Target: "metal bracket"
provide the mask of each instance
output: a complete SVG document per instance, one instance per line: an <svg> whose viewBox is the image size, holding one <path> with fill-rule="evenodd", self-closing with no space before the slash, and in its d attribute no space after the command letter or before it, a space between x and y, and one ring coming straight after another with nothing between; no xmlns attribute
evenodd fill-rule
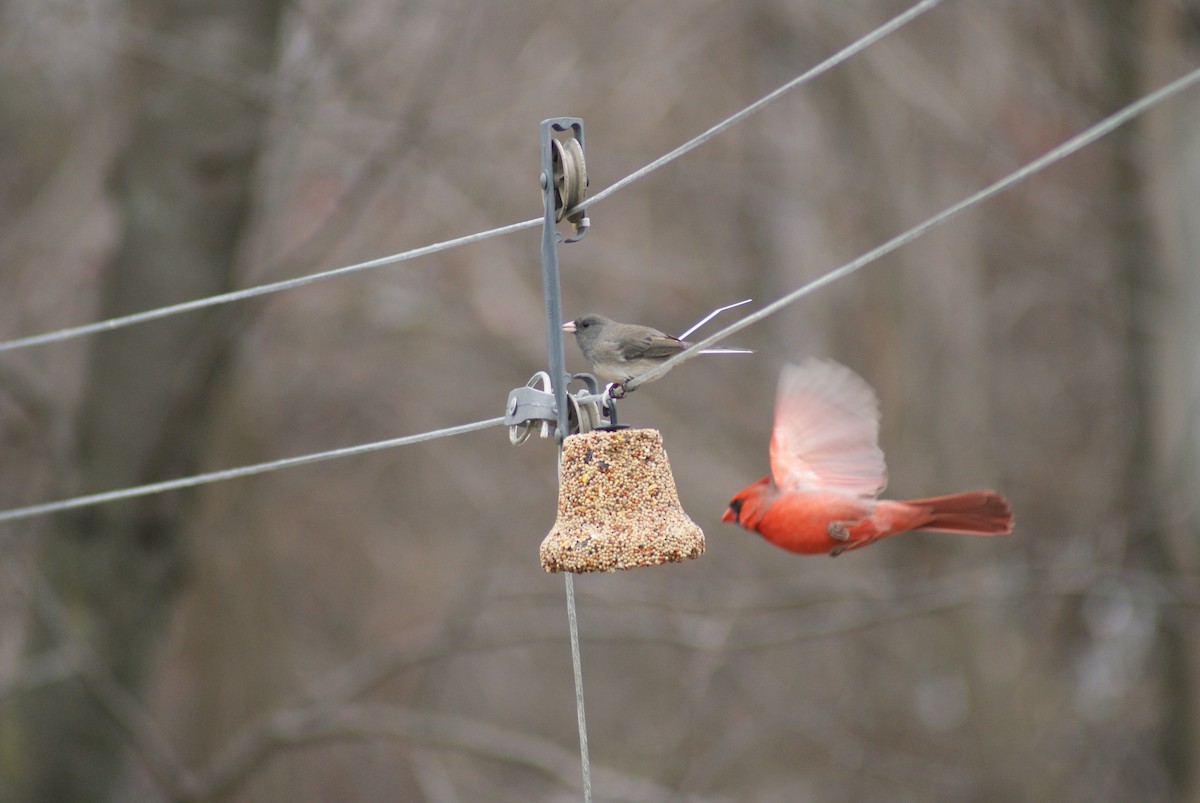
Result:
<svg viewBox="0 0 1200 803"><path fill-rule="evenodd" d="M541 186L546 194L545 207L554 210L555 223L565 220L572 226L573 232L568 236L559 238L564 242L576 242L586 235L590 222L586 214L585 201L589 182L584 155L584 136L582 119L574 118L557 118L544 121L541 128L542 154ZM555 137L554 132L569 133L569 136Z"/></svg>
<svg viewBox="0 0 1200 803"><path fill-rule="evenodd" d="M576 118L557 118L543 121L540 127L541 155L541 181L544 210L541 261L546 319L546 332L549 374L552 380L548 390L554 393L558 416L557 437L559 444L568 432L567 378L562 333L561 296L557 246L564 238L557 228L558 223L564 216L575 231L565 242L575 242L586 234L589 222L582 205L587 183L586 169L583 162L583 121ZM554 137L555 133L571 132L569 137Z"/></svg>
<svg viewBox="0 0 1200 803"><path fill-rule="evenodd" d="M621 428L618 423L615 399L610 386L608 393L598 402L589 402L593 410L593 423L590 429L601 429L612 430ZM600 384L596 377L589 373L579 373L571 375L571 381L578 380L584 382L586 388L578 392L577 396L581 397L588 396L594 397L601 394Z"/></svg>
<svg viewBox="0 0 1200 803"><path fill-rule="evenodd" d="M584 206L588 181L583 149L584 142L583 121L577 118L552 118L541 123L541 168L540 181L543 192L544 216L541 255L549 371L536 373L524 387L510 391L504 419L513 444L524 443L538 426L544 439L553 432L560 444L568 433L591 430L605 422L600 403L581 401L587 394L568 396L566 388L572 378L567 376L562 335L561 306L557 243L579 241L591 225ZM572 229L566 238L557 228L564 220ZM595 379L591 378L590 388L595 396ZM615 411L609 415L615 424Z"/></svg>
<svg viewBox="0 0 1200 803"><path fill-rule="evenodd" d="M541 437L546 438L557 424L558 418L557 409L549 375L545 372L538 372L529 381L526 386L514 389L509 394L504 421L509 428L510 442L515 445L524 443L540 423Z"/></svg>
<svg viewBox="0 0 1200 803"><path fill-rule="evenodd" d="M509 427L510 442L516 445L523 443L540 427L540 437L545 438L557 431L559 419L549 376L546 372L537 372L525 386L512 390L509 395L503 423ZM566 396L567 411L566 434L576 434L597 429L618 429L615 405L609 397L597 400L598 384L594 376L585 373L572 375L571 380L582 380L586 386L575 394Z"/></svg>

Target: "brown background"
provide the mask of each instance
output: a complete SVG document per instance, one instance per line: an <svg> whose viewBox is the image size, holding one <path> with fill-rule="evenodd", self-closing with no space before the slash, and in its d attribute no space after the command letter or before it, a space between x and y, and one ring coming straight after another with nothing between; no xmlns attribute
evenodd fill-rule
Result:
<svg viewBox="0 0 1200 803"><path fill-rule="evenodd" d="M736 337L756 357L694 360L623 403L624 420L662 430L684 506L708 534L708 554L688 564L576 580L596 800L855 801L996 800L1199 801L1196 494L1200 220L1200 93L1192 89L1069 159ZM906 7L899 2L310 2L60 0L0 5L0 338L7 339L351 263L538 216L538 121L566 114L585 118L592 190L603 188L793 77ZM18 800L560 801L582 799L562 578L541 573L536 548L555 516L554 448L544 440L513 447L495 430L2 527L0 545L0 798ZM1200 10L1193 2L950 2L696 151L592 208L592 233L561 251L566 315L593 311L678 332L715 306L750 296L763 305L916 224L1200 62ZM546 359L536 230L269 297L71 342L0 354L0 508L491 419ZM1011 497L1019 526L1008 540L907 535L834 560L790 556L718 520L731 493L763 474L778 367L811 354L846 362L879 390L893 498L993 486Z"/></svg>

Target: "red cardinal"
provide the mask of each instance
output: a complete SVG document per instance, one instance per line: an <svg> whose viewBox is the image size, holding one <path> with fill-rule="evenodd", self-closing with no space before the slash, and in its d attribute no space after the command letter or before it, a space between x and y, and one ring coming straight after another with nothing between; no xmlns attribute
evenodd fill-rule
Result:
<svg viewBox="0 0 1200 803"><path fill-rule="evenodd" d="M1010 534L1013 520L1008 500L993 491L979 491L906 501L878 500L887 480L884 456L878 445L879 405L871 386L843 365L810 359L800 366L784 366L778 388L770 454L771 474L736 493L721 521L737 523L787 551L805 554L829 553L834 556L901 532L923 530L982 535Z"/></svg>

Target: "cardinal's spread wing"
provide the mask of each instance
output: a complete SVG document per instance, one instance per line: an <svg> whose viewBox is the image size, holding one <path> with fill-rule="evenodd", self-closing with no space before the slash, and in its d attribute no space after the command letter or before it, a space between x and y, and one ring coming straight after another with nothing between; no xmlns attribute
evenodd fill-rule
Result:
<svg viewBox="0 0 1200 803"><path fill-rule="evenodd" d="M878 401L872 388L859 376L844 366L809 358L801 366L787 365L782 371L777 393L774 427L770 447L771 472L775 483L782 490L833 490L865 497L876 497L886 485L886 467L883 453L878 445L879 415Z"/></svg>

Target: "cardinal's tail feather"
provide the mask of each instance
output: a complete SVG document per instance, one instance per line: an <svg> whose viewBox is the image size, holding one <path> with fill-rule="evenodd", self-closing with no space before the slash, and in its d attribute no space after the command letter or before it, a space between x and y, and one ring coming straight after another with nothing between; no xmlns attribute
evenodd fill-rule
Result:
<svg viewBox="0 0 1200 803"><path fill-rule="evenodd" d="M909 505L927 509L929 519L916 529L982 535L998 535L1011 533L1013 525L1013 515L1008 501L1000 494L989 491L977 491L908 501Z"/></svg>

